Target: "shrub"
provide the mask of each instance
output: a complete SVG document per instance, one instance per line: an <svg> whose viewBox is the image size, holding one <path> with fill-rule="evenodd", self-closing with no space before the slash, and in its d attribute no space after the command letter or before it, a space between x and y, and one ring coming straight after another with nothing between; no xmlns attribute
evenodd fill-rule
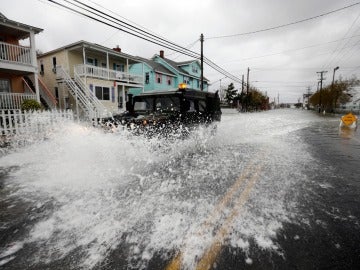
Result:
<svg viewBox="0 0 360 270"><path fill-rule="evenodd" d="M21 105L21 109L24 111L33 111L42 109L42 107L40 103L35 100L31 99L27 99L29 100L24 100Z"/></svg>

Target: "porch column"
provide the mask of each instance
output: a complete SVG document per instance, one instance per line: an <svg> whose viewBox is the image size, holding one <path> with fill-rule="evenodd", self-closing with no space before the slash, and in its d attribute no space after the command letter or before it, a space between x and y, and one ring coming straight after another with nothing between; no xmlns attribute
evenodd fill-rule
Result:
<svg viewBox="0 0 360 270"><path fill-rule="evenodd" d="M142 76L142 92L144 92L144 83L145 77L144 68L144 64L142 61L142 74L141 72Z"/></svg>
<svg viewBox="0 0 360 270"><path fill-rule="evenodd" d="M84 69L85 73L84 80L85 87L87 88L87 74L86 59L86 54L85 47L83 44L83 53ZM90 93L89 93L90 91L89 89L89 91L85 91L85 95L88 97ZM83 89L86 90L88 89Z"/></svg>
<svg viewBox="0 0 360 270"><path fill-rule="evenodd" d="M122 100L123 98L122 106L122 110L124 110L125 112L126 108L126 98L125 91L125 87L126 86L122 85Z"/></svg>
<svg viewBox="0 0 360 270"><path fill-rule="evenodd" d="M106 65L108 76L108 80L110 80L110 76L109 63L109 55L107 51L106 54Z"/></svg>
<svg viewBox="0 0 360 270"><path fill-rule="evenodd" d="M39 85L38 78L38 69L36 52L35 39L35 35L33 31L31 31L30 34L30 41L31 55L32 65L34 68L34 76L35 84L36 100L40 103Z"/></svg>

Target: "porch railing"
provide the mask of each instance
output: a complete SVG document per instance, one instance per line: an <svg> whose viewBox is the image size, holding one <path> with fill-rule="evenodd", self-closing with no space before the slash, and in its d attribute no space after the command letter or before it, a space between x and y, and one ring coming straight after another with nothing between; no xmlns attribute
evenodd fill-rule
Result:
<svg viewBox="0 0 360 270"><path fill-rule="evenodd" d="M0 61L3 61L17 63L32 65L31 56L31 48L17 45L15 45L3 42L0 42Z"/></svg>
<svg viewBox="0 0 360 270"><path fill-rule="evenodd" d="M24 100L32 99L36 100L36 94L32 94L26 93L27 94L21 93L0 93L0 109L21 109L21 104L22 104Z"/></svg>
<svg viewBox="0 0 360 270"><path fill-rule="evenodd" d="M143 76L109 69L105 68L98 67L91 65L86 65L80 64L82 65L76 65L75 68L75 72L80 76L86 76L103 79L114 81L116 80L128 83L141 84L143 84Z"/></svg>

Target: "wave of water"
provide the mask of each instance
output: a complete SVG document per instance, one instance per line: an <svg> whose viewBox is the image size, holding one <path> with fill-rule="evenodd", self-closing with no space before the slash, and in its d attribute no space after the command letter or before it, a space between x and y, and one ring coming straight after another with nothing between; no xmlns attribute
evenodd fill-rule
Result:
<svg viewBox="0 0 360 270"><path fill-rule="evenodd" d="M121 132L105 133L101 130L72 123L65 123L47 135L47 139L15 150L0 158L1 168L16 168L7 171L4 185L7 192L7 200L22 200L33 206L27 217L33 221L28 232L14 239L12 245L19 248L6 247L0 256L0 262L7 263L16 257L19 250L31 246L28 257L24 259L28 264L50 263L76 254L79 259L71 261L67 268L81 267L86 269L101 265L111 253L121 248L127 254L124 269L143 269L155 254L161 253L162 259L167 260L179 249L182 253L182 262L185 268L191 269L198 259L211 244L214 230L227 220L226 215L233 210L234 205L224 208L216 224L204 227L204 222L230 187L251 162L261 164L258 178L245 205L230 222L228 231L222 241L226 244L247 251L252 240L260 247L280 252L281 247L276 244L276 235L283 223L296 220L296 195L298 186L306 179L304 168L312 161L304 143L295 132L318 120L311 113L292 110L281 110L253 114L224 114L222 122L218 126L216 135L210 137L207 129L201 129L184 140L166 141L158 138L150 139L130 136ZM252 262L251 258L247 258L248 263Z"/></svg>

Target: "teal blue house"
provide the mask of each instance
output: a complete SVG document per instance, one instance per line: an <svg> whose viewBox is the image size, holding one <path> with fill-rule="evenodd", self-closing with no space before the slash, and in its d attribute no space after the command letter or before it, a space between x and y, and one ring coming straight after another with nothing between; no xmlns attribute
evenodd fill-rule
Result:
<svg viewBox="0 0 360 270"><path fill-rule="evenodd" d="M143 90L141 88L134 88L130 89L129 93L136 95L140 94L142 91L146 92L157 91L165 91L177 89L180 83L187 83L188 88L200 90L201 86L201 70L199 61L193 60L182 62L176 62L164 57L164 51L160 51L160 55L155 55L150 59L138 58L142 63L137 63L130 66L129 71L136 74L141 74L142 70L144 73L144 86ZM208 91L208 80L204 78L204 91ZM143 62L145 66L141 66Z"/></svg>

